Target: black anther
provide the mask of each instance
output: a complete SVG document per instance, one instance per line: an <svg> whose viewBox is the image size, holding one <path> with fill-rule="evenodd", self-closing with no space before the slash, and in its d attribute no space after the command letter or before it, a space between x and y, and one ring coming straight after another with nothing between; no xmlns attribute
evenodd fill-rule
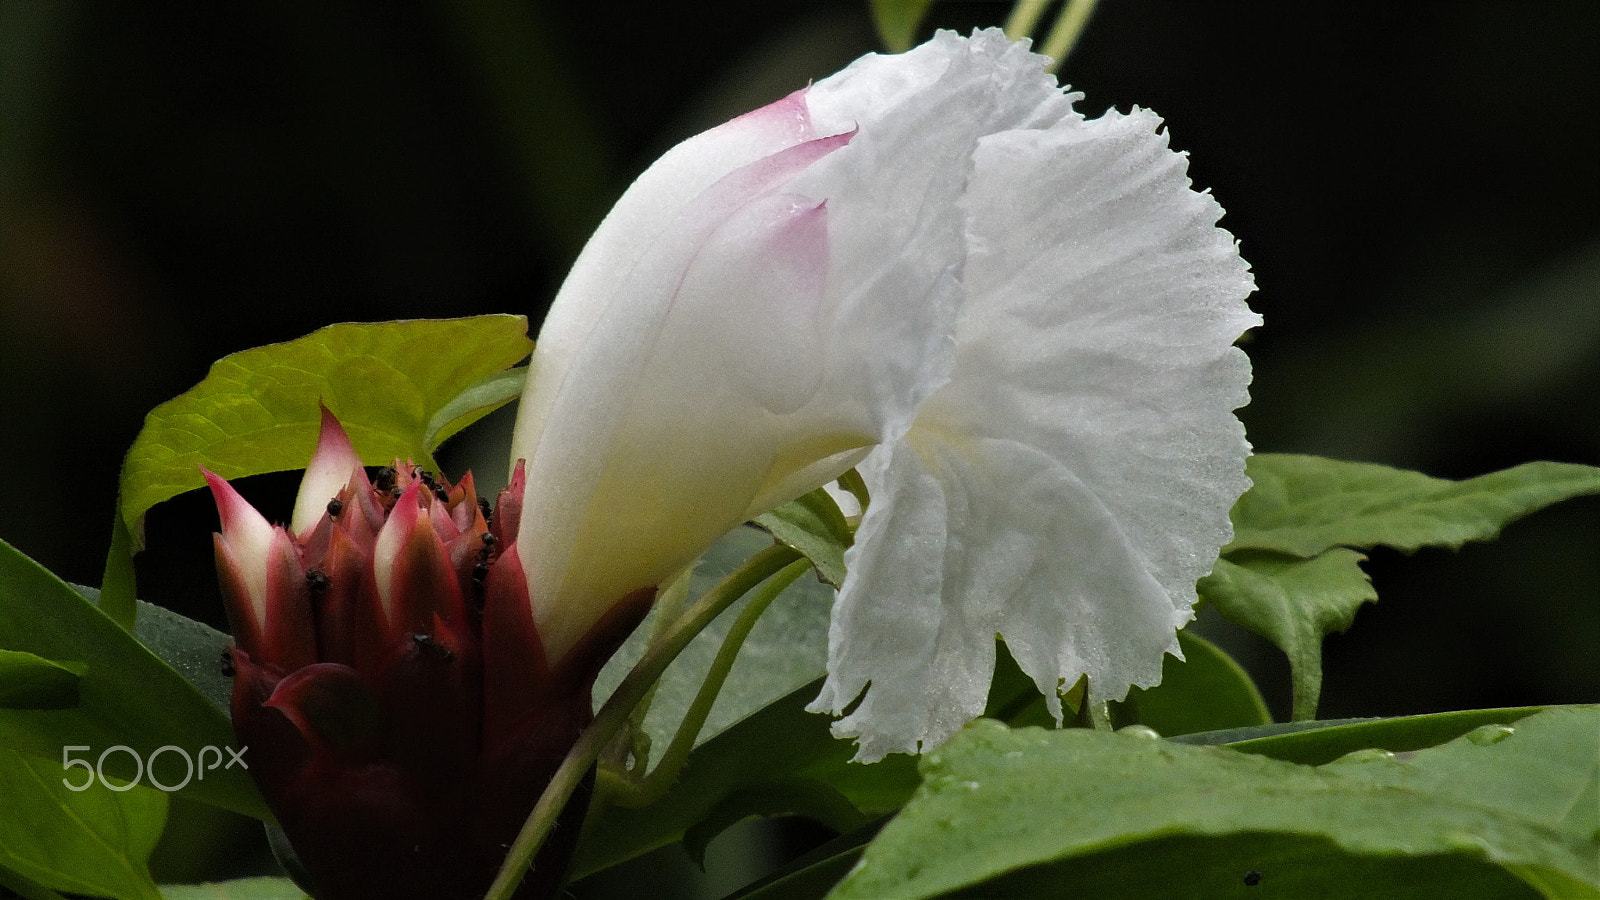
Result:
<svg viewBox="0 0 1600 900"><path fill-rule="evenodd" d="M331 579L322 569L314 567L306 571L306 586L313 596L317 596L326 592L331 585Z"/></svg>
<svg viewBox="0 0 1600 900"><path fill-rule="evenodd" d="M445 662L452 662L455 657L454 653L447 647L437 642L432 635L424 633L412 633L411 639L416 649L422 653L431 653L437 656Z"/></svg>

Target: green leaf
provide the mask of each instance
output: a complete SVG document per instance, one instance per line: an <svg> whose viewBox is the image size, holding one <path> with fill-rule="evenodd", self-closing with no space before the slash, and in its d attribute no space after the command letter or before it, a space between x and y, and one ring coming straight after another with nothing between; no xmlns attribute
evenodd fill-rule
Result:
<svg viewBox="0 0 1600 900"><path fill-rule="evenodd" d="M0 824L0 865L47 889L135 900L161 900L148 871L148 860L166 822L167 797L158 791L140 786L117 791L95 780L83 791L70 789L64 779L76 785L90 780L80 768L68 773L61 764L0 749Z"/></svg>
<svg viewBox="0 0 1600 900"><path fill-rule="evenodd" d="M1289 659L1293 686L1293 717L1297 720L1314 718L1322 680L1321 650L1325 634L1348 629L1359 606L1378 598L1360 564L1366 557L1350 549L1333 548L1307 560L1274 553L1236 551L1218 560L1213 572L1197 584L1200 597L1213 605L1227 619L1257 632L1285 652Z"/></svg>
<svg viewBox="0 0 1600 900"><path fill-rule="evenodd" d="M306 894L289 879L274 877L255 877L235 880L194 885L162 885L159 889L164 900L306 900Z"/></svg>
<svg viewBox="0 0 1600 900"><path fill-rule="evenodd" d="M772 535L775 540L797 551L811 561L819 577L834 588L841 587L846 573L843 553L853 542L853 532L835 501L826 490L818 488L755 519L754 523Z"/></svg>
<svg viewBox="0 0 1600 900"><path fill-rule="evenodd" d="M822 676L825 670L828 628L833 590L816 579L802 577L782 593L759 619L741 651L698 739L703 743L743 718ZM667 670L656 689L643 726L655 747L666 747L693 700L731 624L748 601L739 600L696 637ZM753 528L740 528L729 534L700 561L691 583L691 595L699 596L757 552L773 544L767 535ZM642 655L654 622L653 612L606 666L595 684L596 709L611 692Z"/></svg>
<svg viewBox="0 0 1600 900"><path fill-rule="evenodd" d="M578 878L680 839L695 828L701 845L725 826L747 815L769 815L782 812L820 815L842 825L852 825L898 808L910 795L918 781L913 758L896 754L870 766L851 763L854 746L831 736L829 717L804 712L804 705L816 696L818 685L808 684L738 723L694 750L679 780L660 801L642 810L610 808L590 824L573 869ZM839 801L853 806L861 818L853 822Z"/></svg>
<svg viewBox="0 0 1600 900"><path fill-rule="evenodd" d="M879 822L840 836L795 860L781 869L731 896L727 900L814 900L821 897L844 877L860 858L866 845L882 828Z"/></svg>
<svg viewBox="0 0 1600 900"><path fill-rule="evenodd" d="M78 704L78 682L86 667L80 663L58 663L27 652L0 649L0 709L46 710L71 708Z"/></svg>
<svg viewBox="0 0 1600 900"><path fill-rule="evenodd" d="M924 784L833 893L830 900L909 900L948 896L1159 898L1237 896L1251 871L1270 897L1529 897L1534 876L1600 887L1600 759L1595 752L1600 706L1550 709L1489 733L1477 731L1438 747L1398 755L1366 750L1320 767L1303 766L1221 748L1188 746L1154 738L1086 730L1009 729L988 720L973 725L923 760Z"/></svg>
<svg viewBox="0 0 1600 900"><path fill-rule="evenodd" d="M438 440L487 410L478 405L459 412L443 423L432 422L458 395L527 356L531 349L523 316L496 315L458 319L336 324L293 341L237 352L217 361L200 384L151 411L126 458L121 479L121 513L137 548L142 542L142 517L151 506L204 484L200 465L228 478L304 468L314 448L320 419L319 400L339 417L360 456L371 465L406 457L433 469L428 433Z"/></svg>
<svg viewBox="0 0 1600 900"><path fill-rule="evenodd" d="M917 29L932 4L933 0L871 0L871 9L877 30L887 49L892 52L902 52L910 49L914 42Z"/></svg>
<svg viewBox="0 0 1600 900"><path fill-rule="evenodd" d="M62 895L18 874L0 865L0 889L8 890L25 900L63 900Z"/></svg>
<svg viewBox="0 0 1600 900"><path fill-rule="evenodd" d="M494 373L464 389L435 413L426 426L421 443L432 451L461 430L491 412L520 397L528 376L527 367L519 367Z"/></svg>
<svg viewBox="0 0 1600 900"><path fill-rule="evenodd" d="M221 674L220 661L222 653L231 643L231 637L209 626L157 605L138 601L139 616L135 636L147 648L180 675L224 713L228 713L231 706L232 680Z"/></svg>
<svg viewBox="0 0 1600 900"><path fill-rule="evenodd" d="M1600 467L1540 461L1457 482L1379 465L1341 461L1301 455L1257 454L1250 459L1246 469L1254 484L1232 509L1235 537L1224 553L1245 549L1271 551L1309 558L1335 547L1371 548L1383 544L1409 553L1423 546L1458 547L1468 541L1492 539L1509 523L1552 504L1579 496L1600 493Z"/></svg>
<svg viewBox="0 0 1600 900"><path fill-rule="evenodd" d="M1134 689L1127 700L1140 722L1167 736L1266 724L1271 722L1271 716L1259 691L1247 673L1220 648L1185 630L1177 633L1184 660L1169 656L1164 660L1162 679L1159 685L1148 690Z"/></svg>
<svg viewBox="0 0 1600 900"><path fill-rule="evenodd" d="M709 810L701 820L689 827L682 837L683 848L700 868L704 869L706 850L711 841L728 828L750 817L802 816L843 834L866 825L869 820L844 794L825 782L813 779L795 779L766 782L729 794Z"/></svg>
<svg viewBox="0 0 1600 900"><path fill-rule="evenodd" d="M1408 752L1438 745L1462 736L1484 726L1511 725L1546 708L1542 707L1469 710L1339 723L1304 723L1325 726L1268 736L1235 737L1206 743L1225 743L1230 749L1308 765L1321 765L1353 752L1370 749L1381 749L1396 753Z"/></svg>
<svg viewBox="0 0 1600 900"><path fill-rule="evenodd" d="M72 588L0 540L0 648L27 652L46 659L79 662L87 667L79 679L79 705L69 709L43 710L0 709L0 747L60 762L64 746L87 746L95 757L115 745L127 746L144 761L165 745L173 745L194 760L207 747L232 747L233 735L228 717L180 675ZM270 817L247 771L235 764L212 768L190 779L182 791L189 798L264 819ZM167 751L156 758L156 774L163 784L177 785L186 778L183 754ZM137 774L131 753L116 752L107 756L106 774L131 779Z"/></svg>
<svg viewBox="0 0 1600 900"><path fill-rule="evenodd" d="M222 653L232 642L231 636L173 611L141 600L137 601L138 617L134 634L137 640L180 675L222 711L231 716L232 680L221 674L220 664ZM71 584L72 588L92 603L98 602L104 594L93 587Z"/></svg>

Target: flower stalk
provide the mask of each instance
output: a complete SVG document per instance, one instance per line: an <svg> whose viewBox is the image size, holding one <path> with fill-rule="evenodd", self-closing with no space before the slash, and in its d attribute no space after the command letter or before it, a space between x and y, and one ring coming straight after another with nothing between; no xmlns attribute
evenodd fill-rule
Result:
<svg viewBox="0 0 1600 900"><path fill-rule="evenodd" d="M600 757L674 659L700 631L737 600L766 581L802 561L797 551L777 544L752 557L693 604L644 654L575 742L521 828L484 900L510 900L534 867L536 858L561 816L590 775ZM804 569L796 566L794 576Z"/></svg>

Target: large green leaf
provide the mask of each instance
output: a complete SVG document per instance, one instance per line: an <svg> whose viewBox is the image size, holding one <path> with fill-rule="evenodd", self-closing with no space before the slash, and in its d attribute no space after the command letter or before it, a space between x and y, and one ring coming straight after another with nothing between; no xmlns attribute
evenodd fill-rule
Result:
<svg viewBox="0 0 1600 900"><path fill-rule="evenodd" d="M1322 680L1322 647L1324 635L1349 628L1359 606L1378 598L1360 564L1365 557L1353 550L1335 547L1307 560L1276 553L1238 551L1219 559L1211 573L1196 585L1202 600L1212 603L1223 616L1258 633L1283 650L1289 659L1293 686L1293 717L1297 720L1314 718Z"/></svg>
<svg viewBox="0 0 1600 900"><path fill-rule="evenodd" d="M1220 648L1185 630L1177 633L1184 660L1169 655L1164 661L1161 681L1155 688L1131 690L1127 702L1141 723L1169 736L1266 724L1272 720L1263 698L1248 674Z"/></svg>
<svg viewBox="0 0 1600 900"><path fill-rule="evenodd" d="M1600 467L1539 461L1457 482L1384 466L1298 455L1258 454L1250 459L1246 469L1254 484L1232 509L1235 537L1224 553L1243 549L1272 551L1308 558L1340 546L1366 549L1382 545L1410 552L1425 546L1458 547L1468 541L1493 539L1505 525L1552 504L1578 496L1600 493Z"/></svg>
<svg viewBox="0 0 1600 900"><path fill-rule="evenodd" d="M886 49L892 52L902 52L910 49L914 42L917 30L934 0L869 0L875 24Z"/></svg>
<svg viewBox="0 0 1600 900"><path fill-rule="evenodd" d="M1148 737L1081 730L1008 729L988 720L973 725L923 761L924 785L831 895L832 900L910 900L943 896L1159 898L1234 896L1246 885L1260 885L1260 896L1339 898L1404 897L1537 897L1533 885L1600 887L1600 707L1555 708L1406 755L1366 750L1314 768L1220 748L1189 746Z"/></svg>
<svg viewBox="0 0 1600 900"><path fill-rule="evenodd" d="M469 402L448 421L433 421L457 396L526 357L532 349L523 316L496 315L457 319L335 324L296 340L237 352L217 361L200 384L151 411L126 458L121 479L121 513L136 545L142 541L142 517L149 508L176 495L202 486L201 465L226 478L304 468L315 445L322 402L340 418L360 456L369 464L382 464L396 458L410 458L433 469L431 453L437 442L493 408Z"/></svg>
<svg viewBox="0 0 1600 900"><path fill-rule="evenodd" d="M289 878L255 877L222 882L217 882L194 885L161 885L160 890L163 900L303 900L307 896Z"/></svg>
<svg viewBox="0 0 1600 900"><path fill-rule="evenodd" d="M167 808L167 796L150 788L121 785L125 790L114 790L78 766L68 773L61 764L0 749L0 864L35 884L53 890L132 900L161 900L148 871L148 859L163 829ZM67 783L88 786L79 792Z"/></svg>
<svg viewBox="0 0 1600 900"><path fill-rule="evenodd" d="M9 545L0 540L0 648L86 666L78 682L79 704L70 708L47 710L0 709L0 747L60 762L63 745L86 746L94 757L114 746L128 746L143 760L167 744L179 748L194 761L204 749L214 747L225 759L234 739L229 719L215 704L79 593ZM247 771L235 764L211 768L191 779L182 791L190 798L260 818L270 818ZM156 771L162 783L176 785L186 777L183 754L168 751L157 758ZM107 757L106 773L129 780L137 774L131 754L119 752Z"/></svg>

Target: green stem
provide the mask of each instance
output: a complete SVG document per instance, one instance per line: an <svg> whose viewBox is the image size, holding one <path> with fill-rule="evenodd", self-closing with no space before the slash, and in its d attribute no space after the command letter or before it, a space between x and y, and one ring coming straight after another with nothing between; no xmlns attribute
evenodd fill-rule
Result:
<svg viewBox="0 0 1600 900"><path fill-rule="evenodd" d="M1089 702L1086 697L1085 705L1091 725L1095 730L1104 731L1114 731L1107 703L1098 701Z"/></svg>
<svg viewBox="0 0 1600 900"><path fill-rule="evenodd" d="M1096 5L1097 0L1068 0L1053 26L1039 52L1053 60L1051 72L1058 71L1084 29Z"/></svg>
<svg viewBox="0 0 1600 900"><path fill-rule="evenodd" d="M136 577L133 540L122 514L119 494L110 546L102 580L98 605L102 611L129 632L133 631L137 614Z"/></svg>
<svg viewBox="0 0 1600 900"><path fill-rule="evenodd" d="M810 569L810 561L802 559L788 565L762 585L752 596L730 628L702 684L671 742L655 768L642 780L611 785L607 794L622 805L632 808L648 806L661 798L675 781L692 750L744 642L762 614L785 589Z"/></svg>
<svg viewBox="0 0 1600 900"><path fill-rule="evenodd" d="M633 710L685 646L723 610L771 576L801 557L789 547L775 545L754 556L700 598L656 644L648 649L581 734L525 822L484 900L510 900L560 813L619 729L628 721Z"/></svg>
<svg viewBox="0 0 1600 900"><path fill-rule="evenodd" d="M1004 31L1008 38L1016 40L1031 36L1050 0L1018 0L1004 26Z"/></svg>
<svg viewBox="0 0 1600 900"><path fill-rule="evenodd" d="M659 643L681 616L686 602L695 565L691 564L666 584L659 594L655 606L655 617L646 649ZM654 699L656 685L652 685L635 708L631 717L634 726L633 733L643 741L623 742L625 747L631 743L641 767L646 766L648 762L649 741L640 727ZM625 760L628 753L625 749L619 758Z"/></svg>
<svg viewBox="0 0 1600 900"><path fill-rule="evenodd" d="M1291 717L1294 722L1310 721L1315 720L1319 703L1322 678L1321 649L1320 641L1313 641L1310 646L1312 651L1299 654L1290 660L1293 699Z"/></svg>

